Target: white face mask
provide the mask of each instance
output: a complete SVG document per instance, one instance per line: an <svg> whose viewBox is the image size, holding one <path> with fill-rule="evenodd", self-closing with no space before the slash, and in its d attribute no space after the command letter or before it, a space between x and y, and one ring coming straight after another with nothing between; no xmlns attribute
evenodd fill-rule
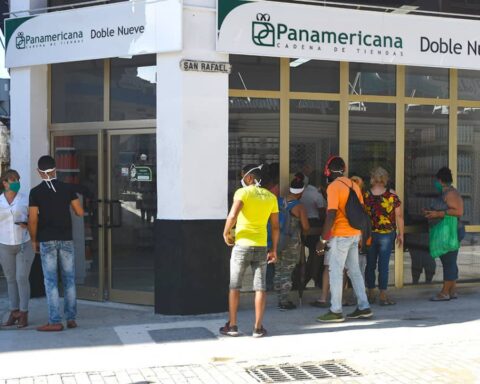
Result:
<svg viewBox="0 0 480 384"><path fill-rule="evenodd" d="M245 183L244 178L251 172L256 169L262 170L263 164L260 165L251 169L247 172L244 175L240 182L241 182L242 187L245 188L249 186ZM257 187L261 186L261 178L259 181L255 179L254 178L255 184L256 188Z"/></svg>
<svg viewBox="0 0 480 384"><path fill-rule="evenodd" d="M52 189L55 193L56 191L52 182L54 180L56 180L56 177L50 177L48 174L56 170L56 168L51 168L53 169L41 170L39 168L39 172L44 173L47 177L47 178L42 180L46 182L46 183L49 188L50 189Z"/></svg>

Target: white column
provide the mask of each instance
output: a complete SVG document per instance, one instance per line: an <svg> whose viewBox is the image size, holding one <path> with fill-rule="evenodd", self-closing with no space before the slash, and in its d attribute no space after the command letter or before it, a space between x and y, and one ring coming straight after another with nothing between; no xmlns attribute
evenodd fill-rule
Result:
<svg viewBox="0 0 480 384"><path fill-rule="evenodd" d="M36 171L37 161L40 156L49 153L48 138L47 103L48 90L47 77L47 65L31 67L15 68L10 70L11 80L11 89L10 93L11 105L11 139L10 143L11 167L19 172L21 176L22 191L26 193L40 181ZM47 0L17 0L9 2L11 12L47 7ZM13 16L25 16L25 14L16 14Z"/></svg>
<svg viewBox="0 0 480 384"><path fill-rule="evenodd" d="M220 73L186 72L181 70L179 64L181 59L187 59L224 62L228 61L228 55L215 53L215 10L207 9L184 7L184 50L179 53L157 55L157 166L158 219L183 220L208 219L225 219L227 211L228 151L228 75Z"/></svg>

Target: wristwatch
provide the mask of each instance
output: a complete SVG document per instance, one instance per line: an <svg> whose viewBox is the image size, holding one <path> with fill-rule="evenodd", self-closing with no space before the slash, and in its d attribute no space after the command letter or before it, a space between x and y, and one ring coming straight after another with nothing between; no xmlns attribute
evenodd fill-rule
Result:
<svg viewBox="0 0 480 384"><path fill-rule="evenodd" d="M327 240L323 239L320 239L320 241L323 245L327 244Z"/></svg>

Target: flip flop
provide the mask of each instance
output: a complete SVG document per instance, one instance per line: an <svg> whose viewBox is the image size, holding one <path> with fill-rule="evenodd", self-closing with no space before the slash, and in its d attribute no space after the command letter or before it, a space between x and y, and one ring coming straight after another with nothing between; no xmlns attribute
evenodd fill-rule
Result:
<svg viewBox="0 0 480 384"><path fill-rule="evenodd" d="M439 294L436 295L430 298L430 301L450 301L451 299L449 295Z"/></svg>
<svg viewBox="0 0 480 384"><path fill-rule="evenodd" d="M379 305L381 306L385 306L396 305L396 302L388 298L386 299L379 299Z"/></svg>

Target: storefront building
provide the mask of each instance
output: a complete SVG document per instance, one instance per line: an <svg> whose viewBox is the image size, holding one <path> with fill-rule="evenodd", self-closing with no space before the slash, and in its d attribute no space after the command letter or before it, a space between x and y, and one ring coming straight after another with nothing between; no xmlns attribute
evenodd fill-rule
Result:
<svg viewBox="0 0 480 384"><path fill-rule="evenodd" d="M204 313L226 310L229 252L221 237L230 197L239 184L239 169L247 163L279 164L281 189L285 189L292 173L306 170L313 185L325 186L321 171L330 154L340 154L347 162L349 171L368 179L369 171L378 164L386 168L403 203L406 224L406 247L395 251L391 264L390 283L399 286L418 282L420 270L426 268L421 280L442 281L441 267L433 265L428 254L428 235L421 213L433 197L433 176L440 167L447 165L453 170L455 183L464 198L467 235L458 256L461 280L479 279L480 203L480 178L474 170L480 168L480 49L474 33L479 21L410 14L411 8L375 9L362 10L277 2L209 1L128 1L64 10L55 7L69 2L22 0L11 2L12 21L7 22L7 64L11 69L11 166L21 172L23 189L37 184L36 159L46 152L56 156L59 178L78 185L88 214L75 224L78 290L83 298L155 305L155 312L170 314ZM58 41L46 40L45 24L57 29ZM68 36L83 27L87 32Z"/></svg>

